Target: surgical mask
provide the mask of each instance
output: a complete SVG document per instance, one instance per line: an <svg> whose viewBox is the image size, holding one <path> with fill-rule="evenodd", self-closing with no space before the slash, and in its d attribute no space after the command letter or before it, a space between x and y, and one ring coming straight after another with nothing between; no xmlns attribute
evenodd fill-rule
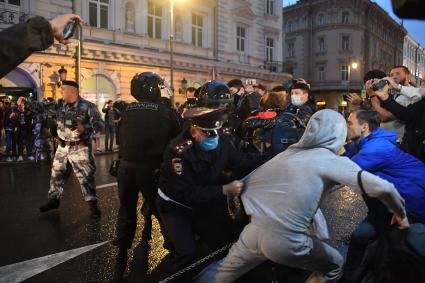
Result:
<svg viewBox="0 0 425 283"><path fill-rule="evenodd" d="M293 104L295 106L300 106L304 104L304 103L301 98L300 96L296 95L291 95L291 104Z"/></svg>
<svg viewBox="0 0 425 283"><path fill-rule="evenodd" d="M218 145L219 137L220 136L216 136L209 138L205 138L200 142L200 146L203 151L210 151L216 149Z"/></svg>

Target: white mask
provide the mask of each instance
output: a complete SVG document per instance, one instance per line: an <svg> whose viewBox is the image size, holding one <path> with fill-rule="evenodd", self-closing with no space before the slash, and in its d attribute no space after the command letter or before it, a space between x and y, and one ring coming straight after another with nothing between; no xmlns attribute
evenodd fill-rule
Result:
<svg viewBox="0 0 425 283"><path fill-rule="evenodd" d="M300 96L296 95L291 95L291 104L295 106L300 106L304 104L304 103L301 98Z"/></svg>

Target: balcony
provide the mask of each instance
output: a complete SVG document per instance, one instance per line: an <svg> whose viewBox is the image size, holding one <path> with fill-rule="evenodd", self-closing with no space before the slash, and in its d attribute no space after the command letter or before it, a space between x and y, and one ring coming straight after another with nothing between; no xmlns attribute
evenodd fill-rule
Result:
<svg viewBox="0 0 425 283"><path fill-rule="evenodd" d="M20 23L24 22L28 19L30 15L19 11L14 10L0 9L0 25L11 25Z"/></svg>
<svg viewBox="0 0 425 283"><path fill-rule="evenodd" d="M249 55L243 54L239 54L239 63L249 65L250 63L250 59Z"/></svg>
<svg viewBox="0 0 425 283"><path fill-rule="evenodd" d="M283 62L279 62L275 61L273 62L265 61L264 63L265 69L266 69L272 72L279 73L283 73L284 71Z"/></svg>

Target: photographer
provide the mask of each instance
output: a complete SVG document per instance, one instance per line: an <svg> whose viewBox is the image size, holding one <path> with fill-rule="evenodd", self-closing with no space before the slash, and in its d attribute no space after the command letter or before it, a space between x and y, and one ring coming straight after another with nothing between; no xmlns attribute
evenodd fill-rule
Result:
<svg viewBox="0 0 425 283"><path fill-rule="evenodd" d="M404 136L403 135L402 147L405 151L417 157L423 161L425 161L425 99L423 99L407 106L400 105L394 96L390 95L390 90L392 90L392 86L387 83L382 89L374 92L375 99L379 99L381 105L386 109L392 113L399 119L406 123L406 130Z"/></svg>
<svg viewBox="0 0 425 283"><path fill-rule="evenodd" d="M420 100L425 97L425 87L419 87L419 88L412 86L405 86L398 84L390 77L385 77L384 79L388 81L392 88L399 92L400 92L400 94L406 97L415 102L419 101Z"/></svg>

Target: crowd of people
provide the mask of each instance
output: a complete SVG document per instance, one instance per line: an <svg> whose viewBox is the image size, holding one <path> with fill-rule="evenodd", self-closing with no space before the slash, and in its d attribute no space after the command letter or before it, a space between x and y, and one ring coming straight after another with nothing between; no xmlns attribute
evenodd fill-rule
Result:
<svg viewBox="0 0 425 283"><path fill-rule="evenodd" d="M425 276L420 264L424 262L424 234L416 234L414 227L425 227L425 88L412 85L409 70L403 66L394 66L389 75L376 69L366 73L364 79L367 98L354 94L347 95L351 110L348 118L331 109L317 111L313 92L308 82L301 78L287 81L269 91L262 85L247 86L238 78L227 82L212 80L197 89L187 88L187 101L177 108L160 95L165 87L164 79L152 72L137 74L131 81L131 94L136 101L116 108L111 100L103 109L104 121L95 105L79 96L79 85L73 81L63 81L61 102L27 102L22 99L14 105L9 101L6 110L8 121L5 125L7 140L18 142L18 154L23 155L24 145L29 159L32 155L32 147L37 145L37 129L50 117L56 126L57 149L53 159L48 201L39 208L42 213L59 208L65 182L73 169L81 185L82 193L94 219L100 219L94 174L96 169L91 140L105 127L105 148L111 151L115 132L119 141L119 161L113 163L117 178L120 203L114 244L118 249L113 279L121 280L127 267L128 251L132 247L137 225L137 207L139 191L144 199L142 211L146 226L153 214L158 220L173 264L171 273L184 269L197 259L199 241L211 252L232 242L231 248L224 258L212 263L202 271L191 269L175 278L176 282L250 282L252 274L265 262L309 271L307 282L424 282ZM368 215L352 234L346 259L326 241L329 237L326 220L320 210L321 202L331 190L340 188L339 184L347 186L362 196L368 207ZM37 26L47 26L37 31L63 41L54 22L49 25L38 18ZM389 235L398 240L395 246L383 246ZM59 21L63 25L78 16L68 15ZM14 33L31 25L30 21L15 28ZM407 245L406 234L401 230L416 235ZM404 247L403 253L394 247ZM386 281L380 281L384 272ZM11 131L17 135L7 135Z"/></svg>
<svg viewBox="0 0 425 283"><path fill-rule="evenodd" d="M0 160L8 162L21 162L25 160L36 161L51 160L55 153L58 144L57 137L57 122L54 110L63 106L63 98L55 102L52 98L44 99L39 103L29 100L25 97L19 97L18 101L14 101L9 98L0 101ZM92 138L96 153L109 152L113 152L114 145L117 146L119 141L118 134L121 109L122 110L126 103L120 100L114 101L108 100L102 109L104 122L106 127L98 132L94 132ZM103 149L101 143L101 137L103 137L105 143Z"/></svg>

